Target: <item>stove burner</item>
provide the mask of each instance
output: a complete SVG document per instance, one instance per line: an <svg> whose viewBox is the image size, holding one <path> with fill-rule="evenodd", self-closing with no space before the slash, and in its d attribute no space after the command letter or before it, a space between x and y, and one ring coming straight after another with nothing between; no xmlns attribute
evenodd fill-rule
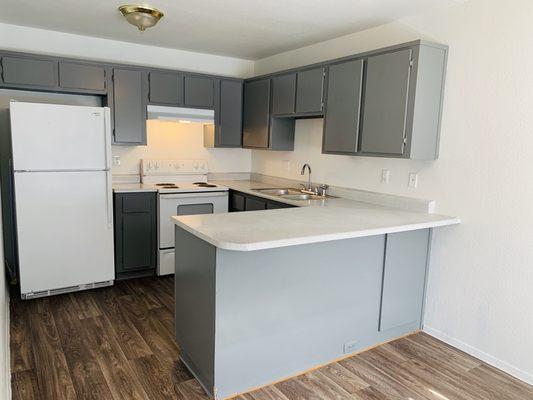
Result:
<svg viewBox="0 0 533 400"><path fill-rule="evenodd" d="M207 183L208 182L196 182L192 184L196 185L194 186L200 187L204 187L208 188L212 187L216 187L216 185Z"/></svg>

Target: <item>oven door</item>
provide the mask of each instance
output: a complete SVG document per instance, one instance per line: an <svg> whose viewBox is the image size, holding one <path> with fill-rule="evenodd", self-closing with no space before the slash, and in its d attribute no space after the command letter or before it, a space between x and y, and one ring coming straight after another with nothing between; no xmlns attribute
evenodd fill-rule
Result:
<svg viewBox="0 0 533 400"><path fill-rule="evenodd" d="M222 192L185 193L169 194L159 194L159 248L164 249L175 248L175 243L174 224L171 220L171 216L182 215L190 215L228 212L228 191Z"/></svg>

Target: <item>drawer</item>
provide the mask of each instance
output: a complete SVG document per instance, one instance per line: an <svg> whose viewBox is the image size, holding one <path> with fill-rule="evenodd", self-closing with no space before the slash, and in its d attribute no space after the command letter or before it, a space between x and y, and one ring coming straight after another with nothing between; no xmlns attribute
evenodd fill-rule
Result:
<svg viewBox="0 0 533 400"><path fill-rule="evenodd" d="M122 209L123 213L130 213L151 212L152 210L154 198L155 195L152 193L132 193L123 195Z"/></svg>

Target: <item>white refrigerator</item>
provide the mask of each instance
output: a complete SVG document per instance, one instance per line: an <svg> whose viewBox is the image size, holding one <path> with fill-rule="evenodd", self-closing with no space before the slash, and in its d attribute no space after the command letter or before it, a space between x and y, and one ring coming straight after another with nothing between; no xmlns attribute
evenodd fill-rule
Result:
<svg viewBox="0 0 533 400"><path fill-rule="evenodd" d="M111 285L114 279L113 218L112 187L110 166L111 154L110 108L15 102L10 102L10 116L14 186L20 286L22 298L32 298L102 286Z"/></svg>

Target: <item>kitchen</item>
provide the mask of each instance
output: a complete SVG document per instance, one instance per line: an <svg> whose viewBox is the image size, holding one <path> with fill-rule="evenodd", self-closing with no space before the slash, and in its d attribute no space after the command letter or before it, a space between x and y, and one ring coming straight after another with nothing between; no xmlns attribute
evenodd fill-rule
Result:
<svg viewBox="0 0 533 400"><path fill-rule="evenodd" d="M262 50L257 36L238 51L229 38L219 38L219 51L199 39L195 53L174 48L157 32L175 28L176 9L166 3L160 23L129 39L134 32L113 5L109 19L121 24L112 40L74 30L62 34L51 27L23 21L28 14L14 6L10 19L0 23L10 40L0 41L2 130L1 156L4 254L12 312L4 314L12 357L6 357L6 389L15 398L108 398L410 398L530 398L529 349L502 327L513 323L514 312L502 312L513 297L527 298L528 273L519 269L528 251L505 238L479 217L479 210L491 210L502 233L508 228L497 207L498 192L473 182L487 182L494 141L477 141L479 168L470 168L465 148L486 127L487 111L455 106L472 94L463 88L505 92L500 85L484 87L459 58L484 60L484 52L469 53L479 33L455 35L448 30L489 11L474 0L414 12L374 27L277 50ZM513 194L508 169L522 165L517 152L527 155L527 145L495 157L505 165L499 174L501 189ZM496 253L495 237L520 255L512 262ZM518 21L528 5L519 1L504 12ZM36 34L46 38L46 51L37 47ZM519 213L527 196L511 200ZM510 236L520 233L521 221L516 220ZM504 278L493 269L497 264L508 271ZM114 47L123 49L121 56L105 52ZM490 12L503 11L492 1ZM513 28L501 22L503 32Z"/></svg>

